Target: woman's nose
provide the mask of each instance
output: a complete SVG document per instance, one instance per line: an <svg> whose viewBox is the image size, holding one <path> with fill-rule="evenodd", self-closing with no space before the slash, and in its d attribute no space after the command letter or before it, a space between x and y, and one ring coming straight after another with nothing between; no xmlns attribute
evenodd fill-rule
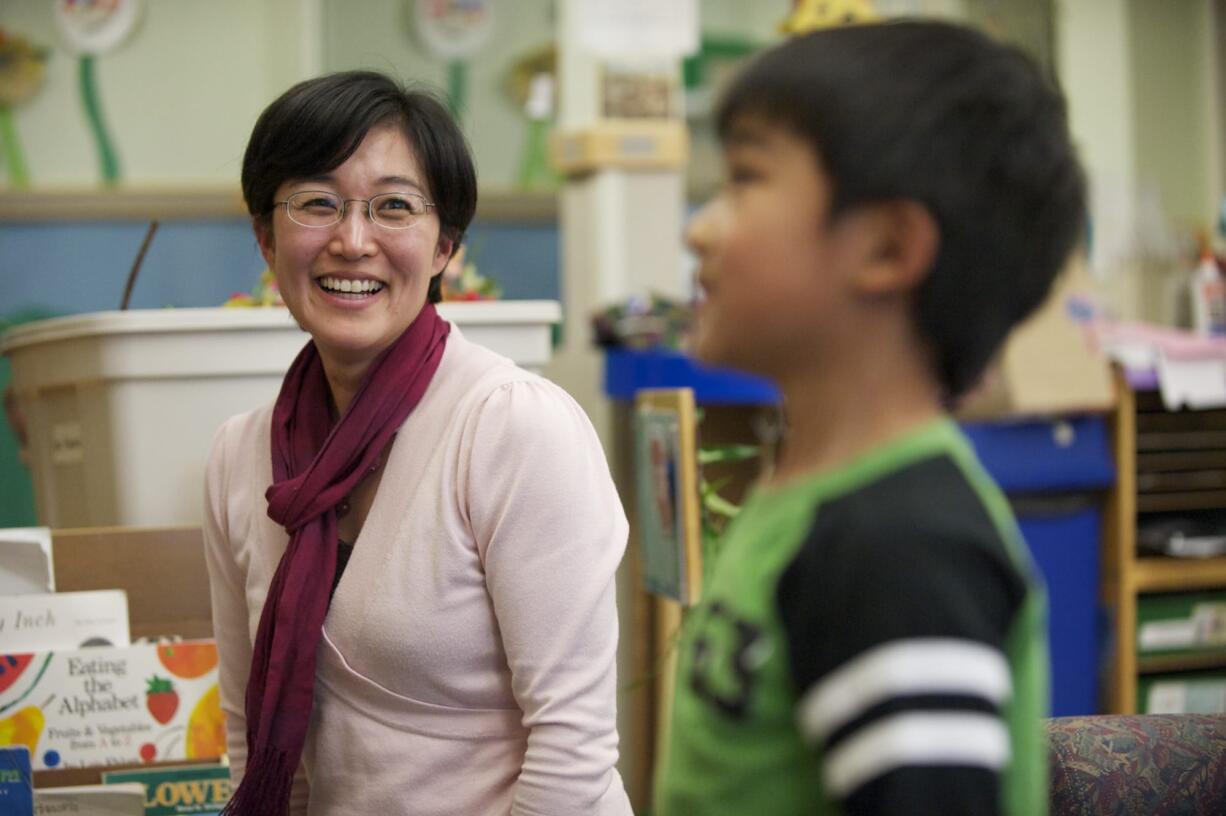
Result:
<svg viewBox="0 0 1226 816"><path fill-rule="evenodd" d="M355 258L370 254L374 251L373 231L376 227L368 217L368 201L349 201L342 217L334 228L333 244L337 253L348 258Z"/></svg>

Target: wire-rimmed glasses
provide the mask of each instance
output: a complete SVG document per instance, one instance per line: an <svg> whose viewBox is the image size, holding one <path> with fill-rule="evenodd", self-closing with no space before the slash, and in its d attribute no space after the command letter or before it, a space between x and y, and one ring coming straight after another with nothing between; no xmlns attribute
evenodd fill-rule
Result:
<svg viewBox="0 0 1226 816"><path fill-rule="evenodd" d="M418 193L396 192L380 194L367 199L345 199L334 193L323 191L301 191L288 196L285 200L273 202L274 206L284 205L288 216L293 222L306 227L319 228L331 227L343 220L349 203L365 203L368 216L373 223L387 229L404 229L410 227L434 205Z"/></svg>

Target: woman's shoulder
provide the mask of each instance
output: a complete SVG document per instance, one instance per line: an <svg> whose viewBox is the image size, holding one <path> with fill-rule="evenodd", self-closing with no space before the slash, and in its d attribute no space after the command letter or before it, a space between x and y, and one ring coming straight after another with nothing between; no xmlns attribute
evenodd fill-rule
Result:
<svg viewBox="0 0 1226 816"><path fill-rule="evenodd" d="M210 459L215 461L223 459L232 466L235 462L244 458L247 453L259 451L267 453L270 443L271 416L273 408L272 402L258 408L232 416L223 423L216 432L212 443Z"/></svg>
<svg viewBox="0 0 1226 816"><path fill-rule="evenodd" d="M470 340L453 327L453 335L448 341L447 355L444 359L445 370L441 372L448 381L459 386L465 393L466 401L478 405L484 402L501 389L518 384L523 384L529 388L542 388L546 390L556 387L546 379L517 365L514 361L500 353Z"/></svg>

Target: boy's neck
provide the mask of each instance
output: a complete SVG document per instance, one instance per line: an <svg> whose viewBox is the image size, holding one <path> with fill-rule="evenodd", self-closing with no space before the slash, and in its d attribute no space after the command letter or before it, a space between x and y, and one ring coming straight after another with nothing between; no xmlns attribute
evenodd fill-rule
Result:
<svg viewBox="0 0 1226 816"><path fill-rule="evenodd" d="M788 430L768 483L775 486L806 476L833 471L877 447L944 415L938 389L925 364L914 352L894 353L862 353L833 367L828 360L819 371L796 372L796 376L780 380L779 384L785 398Z"/></svg>

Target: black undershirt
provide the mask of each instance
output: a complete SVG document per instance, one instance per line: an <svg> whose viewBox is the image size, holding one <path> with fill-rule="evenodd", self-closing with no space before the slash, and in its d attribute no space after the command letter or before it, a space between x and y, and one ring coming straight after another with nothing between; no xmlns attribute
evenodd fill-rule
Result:
<svg viewBox="0 0 1226 816"><path fill-rule="evenodd" d="M336 567L332 582L330 597L334 594L353 551L353 544L343 541L338 538L337 547L337 556Z"/></svg>

